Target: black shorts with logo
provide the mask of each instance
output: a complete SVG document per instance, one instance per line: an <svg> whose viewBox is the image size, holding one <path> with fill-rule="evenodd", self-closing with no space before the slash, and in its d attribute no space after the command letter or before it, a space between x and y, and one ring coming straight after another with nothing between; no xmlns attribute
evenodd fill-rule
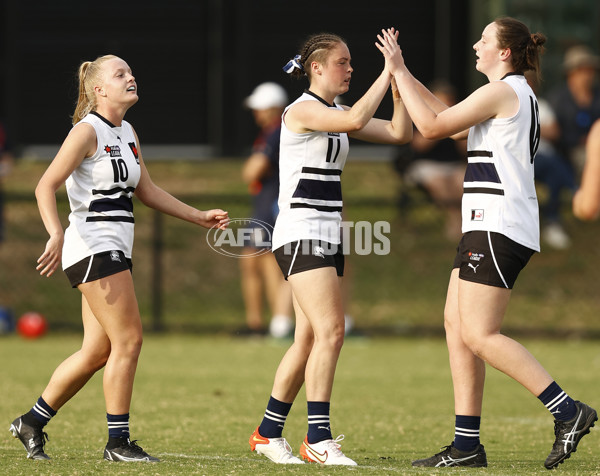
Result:
<svg viewBox="0 0 600 476"><path fill-rule="evenodd" d="M305 271L326 267L335 267L338 276L343 276L345 260L342 243L338 245L318 240L299 240L287 244L273 251L277 262L286 280L290 275Z"/></svg>
<svg viewBox="0 0 600 476"><path fill-rule="evenodd" d="M124 252L117 250L113 250L100 253L87 257L64 270L73 288L77 287L80 284L100 279L120 272L126 270L132 270L132 263L131 259L125 257Z"/></svg>
<svg viewBox="0 0 600 476"><path fill-rule="evenodd" d="M457 254L455 258L453 268L459 268L459 278L468 281L504 288L512 289L520 271L524 268L535 251L513 241L500 233L481 231L472 231L464 234L457 248Z"/></svg>

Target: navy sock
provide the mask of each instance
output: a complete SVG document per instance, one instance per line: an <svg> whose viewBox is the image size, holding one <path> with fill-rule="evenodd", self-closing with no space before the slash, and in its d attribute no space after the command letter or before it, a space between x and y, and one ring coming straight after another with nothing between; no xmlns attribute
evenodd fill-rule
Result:
<svg viewBox="0 0 600 476"><path fill-rule="evenodd" d="M324 440L332 439L332 436L330 428L330 402L312 402L307 402L308 412L308 428L307 439L310 444L317 443Z"/></svg>
<svg viewBox="0 0 600 476"><path fill-rule="evenodd" d="M130 435L129 430L129 413L120 415L113 415L106 413L107 419L109 438L129 438Z"/></svg>
<svg viewBox="0 0 600 476"><path fill-rule="evenodd" d="M42 427L46 425L50 420L51 418L55 416L57 412L50 407L44 400L41 396L40 396L36 403L32 408L28 414L32 415L37 422L41 424Z"/></svg>
<svg viewBox="0 0 600 476"><path fill-rule="evenodd" d="M259 434L266 438L278 438L282 437L282 432L288 415L292 406L292 403L286 403L278 400L271 396L268 403L263 419L259 427Z"/></svg>
<svg viewBox="0 0 600 476"><path fill-rule="evenodd" d="M574 418L576 413L576 407L572 398L562 390L560 386L555 382L553 382L537 397L553 415L556 420L564 421L568 421Z"/></svg>
<svg viewBox="0 0 600 476"><path fill-rule="evenodd" d="M461 451L469 452L474 450L480 445L480 428L481 416L471 416L455 415L455 431L454 446Z"/></svg>

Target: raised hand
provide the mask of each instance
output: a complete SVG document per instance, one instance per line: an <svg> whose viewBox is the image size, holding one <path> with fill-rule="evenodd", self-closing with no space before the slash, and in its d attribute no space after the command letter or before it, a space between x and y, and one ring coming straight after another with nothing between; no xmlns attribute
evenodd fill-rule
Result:
<svg viewBox="0 0 600 476"><path fill-rule="evenodd" d="M399 32L393 28L382 29L382 34L378 34L377 37L379 41L375 43L376 47L381 51L384 56L386 68L392 76L396 71L405 67L404 61L401 50L397 42Z"/></svg>

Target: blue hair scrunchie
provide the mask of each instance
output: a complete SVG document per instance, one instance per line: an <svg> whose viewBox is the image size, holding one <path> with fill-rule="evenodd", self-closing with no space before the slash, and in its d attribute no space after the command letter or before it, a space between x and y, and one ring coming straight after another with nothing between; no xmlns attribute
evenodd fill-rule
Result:
<svg viewBox="0 0 600 476"><path fill-rule="evenodd" d="M296 68L304 72L304 68L300 63L299 61L301 57L301 55L295 55L293 59L288 62L283 68L283 71L287 73L287 74L291 74L294 69Z"/></svg>

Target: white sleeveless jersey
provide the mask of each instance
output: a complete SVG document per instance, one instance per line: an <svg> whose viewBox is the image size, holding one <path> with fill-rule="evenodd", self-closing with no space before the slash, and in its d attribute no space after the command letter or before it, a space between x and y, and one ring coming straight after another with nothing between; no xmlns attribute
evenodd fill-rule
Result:
<svg viewBox="0 0 600 476"><path fill-rule="evenodd" d="M62 261L63 270L87 257L100 252L115 250L123 251L127 258L131 258L134 235L134 224L132 196L140 178L140 168L135 136L131 125L123 120L121 127L117 127L93 111L77 124L86 123L93 126L97 136L97 149L93 156L84 159L66 180L66 188L70 205L69 225L65 232Z"/></svg>
<svg viewBox="0 0 600 476"><path fill-rule="evenodd" d="M536 251L540 251L539 238L539 213L534 178L534 157L539 143L540 133L538 103L535 95L522 75L513 74L501 79L514 89L519 101L519 110L515 115L509 118L490 119L470 128L468 139L468 165L465 175L462 205L462 231L488 231L500 233L520 244Z"/></svg>
<svg viewBox="0 0 600 476"><path fill-rule="evenodd" d="M341 106L327 104L324 100L306 90L303 95L285 109L282 118L279 171L280 176L279 211L274 230L272 248L276 249L290 242L303 239L321 240L334 244L340 244L340 233L342 204L341 174L346 161L349 146L347 133L332 133L317 131L305 133L295 133L286 128L285 115L289 108L303 101L319 101L329 107L344 110Z"/></svg>

